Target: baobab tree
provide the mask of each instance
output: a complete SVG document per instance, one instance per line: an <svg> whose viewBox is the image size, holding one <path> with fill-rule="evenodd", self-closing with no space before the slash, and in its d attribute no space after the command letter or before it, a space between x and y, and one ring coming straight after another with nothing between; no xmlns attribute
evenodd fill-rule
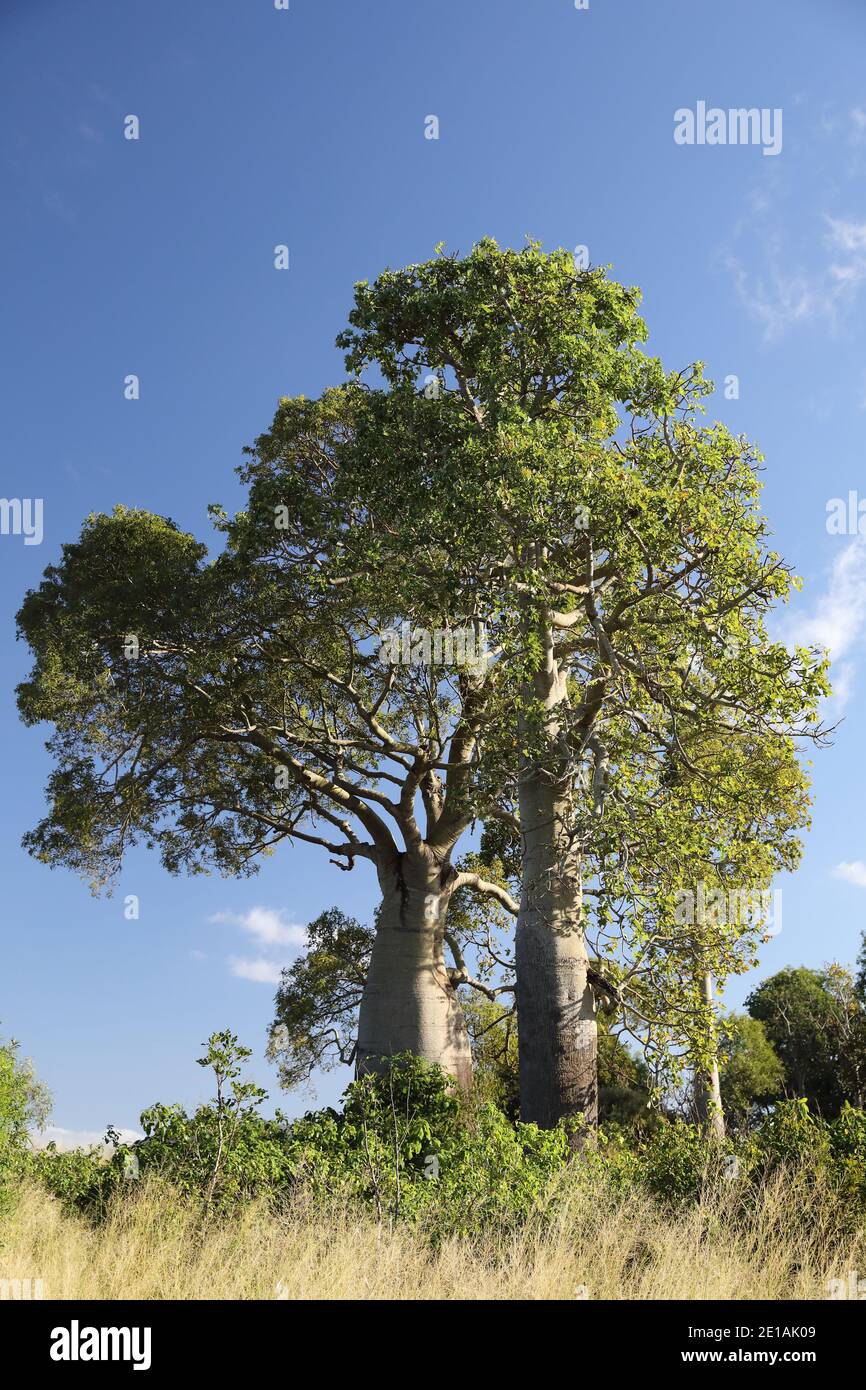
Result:
<svg viewBox="0 0 866 1390"><path fill-rule="evenodd" d="M110 884L128 848L138 840L158 849L168 871L248 873L283 840L317 844L344 870L365 859L375 866L382 897L362 1005L357 1049L360 1068L376 1066L392 1052L411 1050L469 1084L471 1063L468 1035L445 960L447 903L458 887L489 895L516 911L508 891L473 871L460 873L452 864L453 847L483 806L474 769L487 722L498 719L495 673L479 665L452 668L381 663L381 620L344 586L327 582L328 537L317 554L306 550L302 498L292 514L270 512L268 544L255 524L264 500L254 486L249 511L226 526L229 542L215 559L167 519L136 510L92 517L22 606L18 625L36 657L32 675L18 690L24 721L52 723L49 812L24 842L39 859L86 874L97 889ZM307 464L318 485L330 433L344 423L342 400L296 410L296 484ZM307 503L326 512L327 487Z"/></svg>
<svg viewBox="0 0 866 1390"><path fill-rule="evenodd" d="M765 615L793 591L790 570L767 546L767 524L759 509L759 453L745 440L699 419L710 388L698 364L670 373L639 347L647 332L637 313L638 293L613 283L601 270L579 270L564 250L545 255L535 243L516 253L485 240L465 257L443 255L358 286L349 329L340 338L350 371L384 380L386 388L369 389L367 427L345 461L370 515L390 517L380 563L406 601L424 587L457 607L469 592L494 639L509 696L517 755L493 780L510 793L511 807L498 806L521 842L521 895L516 937L522 1117L547 1126L574 1112L595 1113L596 990L589 976L586 889L601 872L603 900L616 900L616 877L651 872L650 841L635 861L631 827L637 821L670 848L662 880L679 860L712 859L713 815L750 822L763 777L736 754L742 782L731 784L724 756L702 766L689 757L684 737L790 751L797 740L819 738L818 701L827 690L823 657L770 640ZM711 827L698 847L694 817L673 820L684 841L643 810L674 764L688 768ZM797 796L766 832L781 854L804 820ZM662 929L676 926L662 893L651 909ZM429 556L437 548L448 556L444 573L430 573ZM706 962L721 977L727 940Z"/></svg>
<svg viewBox="0 0 866 1390"><path fill-rule="evenodd" d="M282 839L316 843L345 869L366 858L375 866L382 897L360 1011L357 1057L362 1068L407 1048L468 1080L469 1044L445 956L449 899L464 887L517 910L512 892L482 873L454 867L459 839L478 820L519 844L520 901L515 944L523 1118L547 1125L596 1110L596 1007L640 978L642 1015L668 1017L694 986L694 951L723 980L744 933L683 930L674 913L677 884L700 863L743 874L786 861L804 818L801 783L745 849L737 840L765 791L762 757L790 758L796 737L815 737L825 669L815 655L770 641L764 616L791 592L790 572L766 547L755 450L719 425L703 428L697 417L709 389L698 366L670 374L643 352L637 293L533 245L514 253L484 241L465 258L443 256L357 287L349 328L340 338L351 379L314 400L285 398L241 470L249 504L236 518L213 509L226 546L215 559L165 519L138 512L93 518L21 609L20 626L37 659L19 697L24 719L55 724L49 814L26 842L41 858L109 876L134 837L160 844L166 867L246 872ZM432 654L382 664L382 635L401 628L487 634L486 659L452 667ZM592 931L597 961L611 956L611 975L591 967Z"/></svg>

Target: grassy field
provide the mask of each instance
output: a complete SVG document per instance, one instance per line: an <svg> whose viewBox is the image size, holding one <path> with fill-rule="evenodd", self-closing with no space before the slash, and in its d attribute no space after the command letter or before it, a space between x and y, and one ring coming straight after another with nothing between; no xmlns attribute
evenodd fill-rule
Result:
<svg viewBox="0 0 866 1390"><path fill-rule="evenodd" d="M255 1206L229 1221L203 1221L171 1192L146 1185L117 1204L107 1220L96 1227L69 1213L40 1189L26 1186L0 1224L0 1279L41 1279L44 1298L75 1299L600 1299L827 1299L829 1280L866 1267L866 1236L845 1234L839 1206L804 1176L787 1174L768 1183L745 1210L733 1184L722 1184L713 1195L674 1214L642 1196L617 1197L604 1189L568 1192L548 1219L528 1222L518 1233L492 1233L482 1242L451 1238L437 1245L404 1224L392 1230L353 1210L298 1202L278 1216Z"/></svg>

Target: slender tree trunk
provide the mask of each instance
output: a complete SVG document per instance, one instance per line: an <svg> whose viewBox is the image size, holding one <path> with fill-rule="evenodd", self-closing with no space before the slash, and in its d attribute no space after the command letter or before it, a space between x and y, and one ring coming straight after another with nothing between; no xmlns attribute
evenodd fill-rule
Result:
<svg viewBox="0 0 866 1390"><path fill-rule="evenodd" d="M580 857L569 836L571 818L569 786L562 767L558 725L552 712L545 732L550 755L542 768L536 759L522 770L519 789L523 880L515 943L521 1119L551 1129L560 1119L582 1113L591 1126L598 1122L597 1062L597 1029L594 994L587 978L588 957L582 925L582 890ZM535 695L541 694L548 713L566 701L566 679L553 660L551 643L546 670L537 678Z"/></svg>
<svg viewBox="0 0 866 1390"><path fill-rule="evenodd" d="M443 938L453 870L425 852L403 852L378 871L383 897L377 923L377 930L360 1009L357 1054L357 1074L379 1070L390 1055L406 1051L442 1067L466 1091L472 1084L471 1046L464 1016L446 969Z"/></svg>
<svg viewBox="0 0 866 1390"><path fill-rule="evenodd" d="M725 1139L725 1126L720 1085L720 1076L714 1029L713 1027L712 1050L712 1059L709 1069L705 1072L698 1073L695 1079L695 1101L699 1121L705 1128L709 1136L719 1143ZM710 972L705 972L703 979L703 990L706 1003L715 1018L715 1009L713 979Z"/></svg>

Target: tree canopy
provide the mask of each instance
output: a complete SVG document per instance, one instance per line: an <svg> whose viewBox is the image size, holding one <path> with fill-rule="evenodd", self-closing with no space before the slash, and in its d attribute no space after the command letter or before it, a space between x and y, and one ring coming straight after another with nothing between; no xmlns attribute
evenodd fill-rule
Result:
<svg viewBox="0 0 866 1390"><path fill-rule="evenodd" d="M712 1035L698 983L707 970L721 980L753 959L763 926L760 912L682 913L682 890L762 891L777 869L795 865L809 801L797 741L822 737L817 704L828 688L823 657L770 639L765 618L795 587L759 509L759 452L746 440L700 418L710 389L699 363L671 373L645 351L638 292L532 243L514 252L485 240L464 257L444 254L360 285L343 335L348 379L312 400L285 397L240 471L249 499L237 516L210 508L223 544L214 556L167 518L124 509L91 518L23 604L18 623L36 658L18 698L24 720L53 724L49 811L25 842L44 862L67 865L104 887L136 839L158 848L168 871L248 873L283 840L317 843L341 869L372 862L382 894L359 1011L358 1064L412 1049L466 1078L471 1050L456 992L470 970L449 920L460 894L476 894L517 916L515 951L524 1114L543 1123L595 1106L597 1003L612 1000L641 1044L700 1058ZM505 875L452 862L462 836L479 822ZM461 630L486 643L484 659L463 660L429 642L430 633Z"/></svg>

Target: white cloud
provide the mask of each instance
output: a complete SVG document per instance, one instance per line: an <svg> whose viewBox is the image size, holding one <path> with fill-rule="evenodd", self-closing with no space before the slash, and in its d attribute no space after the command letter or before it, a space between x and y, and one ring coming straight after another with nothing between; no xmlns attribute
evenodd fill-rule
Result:
<svg viewBox="0 0 866 1390"><path fill-rule="evenodd" d="M749 276L742 264L734 255L728 255L723 263L732 277L738 296L750 315L762 325L766 340L777 340L790 326L822 316L832 317L835 310L832 292L822 288L814 279L799 271L783 270L773 257L765 275Z"/></svg>
<svg viewBox="0 0 866 1390"><path fill-rule="evenodd" d="M279 983L281 976L281 966L277 963L262 957L251 959L231 956L229 960L230 971L236 977L259 983L274 985Z"/></svg>
<svg viewBox="0 0 866 1390"><path fill-rule="evenodd" d="M34 1149L43 1149L52 1141L60 1151L69 1151L80 1148L86 1149L96 1146L102 1150L104 1143L105 1131L78 1131L50 1125L43 1131L31 1134L31 1144ZM130 1143L140 1140L144 1137L141 1131L130 1129L119 1129L121 1142Z"/></svg>
<svg viewBox="0 0 866 1390"><path fill-rule="evenodd" d="M853 693L854 687L855 668L854 663L844 661L840 663L834 663L832 670L832 705L836 712L841 712L848 703Z"/></svg>
<svg viewBox="0 0 866 1390"><path fill-rule="evenodd" d="M288 945L301 946L306 945L306 929L302 926L284 921L283 911L257 906L250 909L247 913L239 914L227 911L214 914L209 920L214 923L226 923L239 927L250 935L263 947L284 946Z"/></svg>
<svg viewBox="0 0 866 1390"><path fill-rule="evenodd" d="M832 871L833 876L844 880L857 886L866 888L866 863L858 861L843 862L835 866Z"/></svg>
<svg viewBox="0 0 866 1390"><path fill-rule="evenodd" d="M866 251L866 222L859 223L842 219L835 219L828 216L826 220L831 229L829 237L830 244L841 250L851 252Z"/></svg>
<svg viewBox="0 0 866 1390"><path fill-rule="evenodd" d="M832 568L827 591L817 599L810 614L801 617L793 615L788 631L789 639L801 645L815 645L827 648L834 660L839 660L848 654L861 637L866 626L866 538L857 536L837 557Z"/></svg>
<svg viewBox="0 0 866 1390"><path fill-rule="evenodd" d="M840 253L844 259L831 261L829 273L839 295L845 294L853 298L866 278L866 223L829 217L825 219L831 229L826 240L834 252Z"/></svg>
<svg viewBox="0 0 866 1390"><path fill-rule="evenodd" d="M866 261L861 260L843 265L833 263L829 269L829 274L836 284L850 290L856 290L866 277Z"/></svg>
<svg viewBox="0 0 866 1390"><path fill-rule="evenodd" d="M817 264L813 246L798 260L778 230L779 216L774 200L765 191L747 198L747 209L733 228L733 241L741 246L747 238L753 247L760 248L761 263L756 265L752 254L749 268L733 249L722 257L722 264L731 277L737 295L751 317L762 326L766 341L776 341L792 328L810 322L824 320L832 331L840 317L855 301L866 278L866 221L823 214L826 231L823 241L828 254L824 266ZM866 111L858 113L866 122ZM775 226L768 221L774 214Z"/></svg>
<svg viewBox="0 0 866 1390"><path fill-rule="evenodd" d="M230 956L227 961L231 974L238 978L270 985L279 984L282 970L287 963L286 948L303 948L307 942L306 928L286 919L284 911L256 905L245 913L222 911L211 916L209 921L235 926L252 938L263 954L254 957Z"/></svg>

